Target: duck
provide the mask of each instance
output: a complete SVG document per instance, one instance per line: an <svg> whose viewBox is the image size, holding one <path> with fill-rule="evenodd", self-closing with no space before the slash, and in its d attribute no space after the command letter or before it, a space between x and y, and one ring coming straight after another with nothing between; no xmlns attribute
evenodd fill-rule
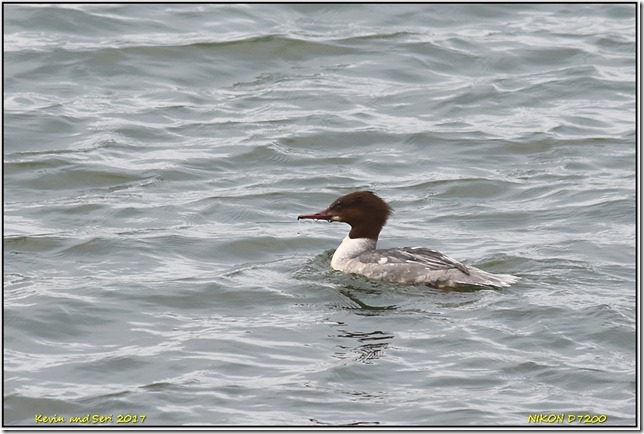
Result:
<svg viewBox="0 0 644 434"><path fill-rule="evenodd" d="M356 191L338 198L325 209L318 212L298 215L297 220L308 219L347 223L350 227L350 231L333 254L330 265L335 270L345 273L350 273L381 281L409 284L424 284L433 288L455 288L464 286L493 287L501 288L510 286L518 281L518 277L508 274L493 274L472 266L463 264L438 251L420 247L409 247L377 249L378 238L393 211L392 207L372 191Z"/></svg>

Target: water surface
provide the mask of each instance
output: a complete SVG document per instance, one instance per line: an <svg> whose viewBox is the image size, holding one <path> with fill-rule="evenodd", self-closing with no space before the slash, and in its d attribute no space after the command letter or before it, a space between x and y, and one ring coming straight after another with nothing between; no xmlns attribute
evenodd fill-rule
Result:
<svg viewBox="0 0 644 434"><path fill-rule="evenodd" d="M125 425L327 425L432 426L532 425L530 415L606 415L605 426L636 424L635 131L635 5L479 4L364 5L360 4L254 5L250 4L4 5L4 423L10 426L39 425L37 417L103 416L138 416ZM522 281L509 289L445 292L422 287L386 284L331 271L330 256L349 228L344 225L295 221L298 214L323 209L340 194L369 188L388 200L396 211L381 237L380 246L421 245L489 271L519 275Z"/></svg>

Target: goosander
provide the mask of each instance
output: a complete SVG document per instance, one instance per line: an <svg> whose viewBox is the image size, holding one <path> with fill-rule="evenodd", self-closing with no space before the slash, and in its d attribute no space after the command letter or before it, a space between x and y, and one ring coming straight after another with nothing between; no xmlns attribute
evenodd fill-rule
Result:
<svg viewBox="0 0 644 434"><path fill-rule="evenodd" d="M376 249L378 237L392 212L392 207L371 191L358 191L338 198L326 209L317 213L299 215L297 219L311 219L344 222L350 225L351 229L333 255L330 265L333 269L347 273L353 273L379 280L411 284L422 283L435 288L455 287L468 285L502 287L506 287L518 281L517 277L505 274L492 274L471 266L467 266L437 251L418 247Z"/></svg>

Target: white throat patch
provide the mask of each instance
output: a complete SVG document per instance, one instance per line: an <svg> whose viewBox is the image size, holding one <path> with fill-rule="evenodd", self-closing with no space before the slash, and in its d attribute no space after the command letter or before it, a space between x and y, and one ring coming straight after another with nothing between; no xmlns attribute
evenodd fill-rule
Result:
<svg viewBox="0 0 644 434"><path fill-rule="evenodd" d="M342 264L346 261L356 257L367 251L375 250L377 241L369 238L358 238L352 239L347 236L343 239L341 244L336 250L331 261L331 267L336 270L342 269Z"/></svg>

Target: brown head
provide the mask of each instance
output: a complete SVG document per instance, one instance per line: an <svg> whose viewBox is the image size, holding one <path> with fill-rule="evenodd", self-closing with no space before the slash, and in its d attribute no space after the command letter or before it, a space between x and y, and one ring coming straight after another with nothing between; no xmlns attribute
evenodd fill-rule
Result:
<svg viewBox="0 0 644 434"><path fill-rule="evenodd" d="M320 219L330 221L336 221L348 223L351 227L349 238L369 238L377 240L379 234L382 228L386 223L393 210L385 201L372 192L368 191L360 191L345 195L337 199L326 209L317 213L300 215L297 219Z"/></svg>

